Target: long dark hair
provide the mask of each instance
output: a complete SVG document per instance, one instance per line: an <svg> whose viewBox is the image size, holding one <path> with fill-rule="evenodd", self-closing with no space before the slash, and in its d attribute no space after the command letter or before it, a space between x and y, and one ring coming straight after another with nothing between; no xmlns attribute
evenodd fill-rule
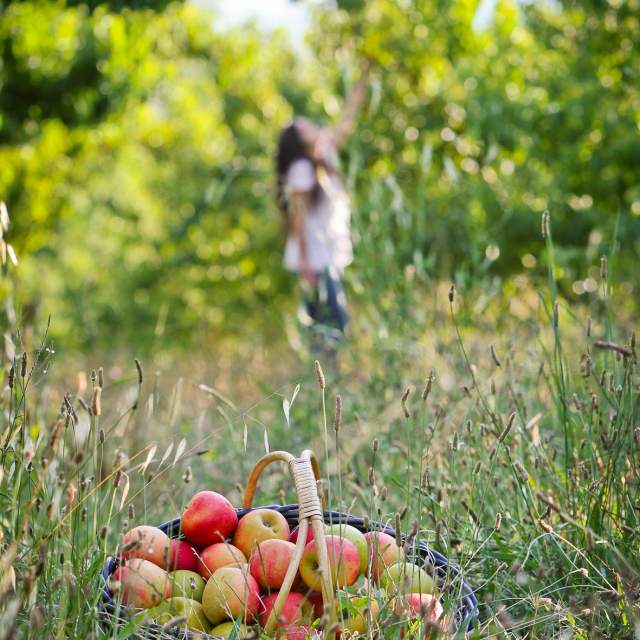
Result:
<svg viewBox="0 0 640 640"><path fill-rule="evenodd" d="M310 161L316 169L320 163L311 156L306 146L294 121L289 125L281 130L279 137L276 158L277 192L276 197L277 203L280 209L287 218L288 214L287 203L285 191L285 183L287 174L292 164L296 161L302 159ZM310 195L312 202L316 202L322 195L322 189L317 179Z"/></svg>

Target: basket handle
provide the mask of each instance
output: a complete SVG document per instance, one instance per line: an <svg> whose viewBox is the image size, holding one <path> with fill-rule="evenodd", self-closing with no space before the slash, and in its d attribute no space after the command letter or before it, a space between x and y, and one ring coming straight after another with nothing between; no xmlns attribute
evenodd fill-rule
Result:
<svg viewBox="0 0 640 640"><path fill-rule="evenodd" d="M251 507L259 478L264 469L271 463L280 461L288 464L290 473L294 482L298 499L299 511L299 532L293 557L286 574L277 598L264 629L268 635L272 632L285 600L289 593L299 567L306 543L307 534L310 524L317 547L321 578L323 602L330 607L328 613L331 623L335 622L335 611L333 585L325 536L323 511L317 488L317 482L320 478L319 466L314 453L310 450L304 450L299 458L285 451L277 451L267 454L259 459L252 470L248 481L244 499L244 508Z"/></svg>

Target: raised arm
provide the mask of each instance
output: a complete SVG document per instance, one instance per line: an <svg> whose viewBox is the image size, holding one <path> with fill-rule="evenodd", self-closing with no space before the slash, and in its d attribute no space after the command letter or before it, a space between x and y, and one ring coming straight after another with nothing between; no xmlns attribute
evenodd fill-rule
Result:
<svg viewBox="0 0 640 640"><path fill-rule="evenodd" d="M332 129L332 137L336 147L341 147L345 142L355 127L356 117L361 108L364 101L370 68L371 64L369 60L365 60L362 66L360 78L352 90L345 103L340 120Z"/></svg>

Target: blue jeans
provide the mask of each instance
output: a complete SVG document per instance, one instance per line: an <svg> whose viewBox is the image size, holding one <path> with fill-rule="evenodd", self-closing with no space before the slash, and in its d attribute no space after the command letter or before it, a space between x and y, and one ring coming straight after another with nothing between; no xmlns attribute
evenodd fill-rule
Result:
<svg viewBox="0 0 640 640"><path fill-rule="evenodd" d="M348 320L348 315L346 309L346 301L339 276L326 268L323 272L316 274L316 284L311 293L305 295L304 304L308 314L316 324L331 327L344 333Z"/></svg>

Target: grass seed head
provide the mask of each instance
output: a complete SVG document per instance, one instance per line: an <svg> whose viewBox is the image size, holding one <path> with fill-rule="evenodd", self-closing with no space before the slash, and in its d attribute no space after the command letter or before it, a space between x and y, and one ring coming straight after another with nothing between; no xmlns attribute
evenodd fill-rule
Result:
<svg viewBox="0 0 640 640"><path fill-rule="evenodd" d="M319 360L314 360L314 367L318 382L320 389L323 390L326 388L326 380Z"/></svg>
<svg viewBox="0 0 640 640"><path fill-rule="evenodd" d="M514 466L519 476L523 482L527 482L529 478L529 475L527 471L524 467L520 462L515 462Z"/></svg>
<svg viewBox="0 0 640 640"><path fill-rule="evenodd" d="M342 400L340 395L337 395L335 401L334 423L333 425L336 435L339 431L341 425L342 415Z"/></svg>
<svg viewBox="0 0 640 640"><path fill-rule="evenodd" d="M101 416L101 393L102 389L100 386L96 386L93 391L91 410L92 416Z"/></svg>
<svg viewBox="0 0 640 640"><path fill-rule="evenodd" d="M506 426L500 435L498 439L498 444L502 443L510 432L515 420L516 414L514 411L510 415Z"/></svg>
<svg viewBox="0 0 640 640"><path fill-rule="evenodd" d="M426 402L431 392L433 382L435 378L435 371L431 370L425 382L425 385L422 392L422 402Z"/></svg>
<svg viewBox="0 0 640 640"><path fill-rule="evenodd" d="M541 516L538 521L540 526L545 533L553 533L553 529Z"/></svg>
<svg viewBox="0 0 640 640"><path fill-rule="evenodd" d="M10 389L13 389L15 381L15 369L14 365L12 365L9 370L8 379L8 385Z"/></svg>

